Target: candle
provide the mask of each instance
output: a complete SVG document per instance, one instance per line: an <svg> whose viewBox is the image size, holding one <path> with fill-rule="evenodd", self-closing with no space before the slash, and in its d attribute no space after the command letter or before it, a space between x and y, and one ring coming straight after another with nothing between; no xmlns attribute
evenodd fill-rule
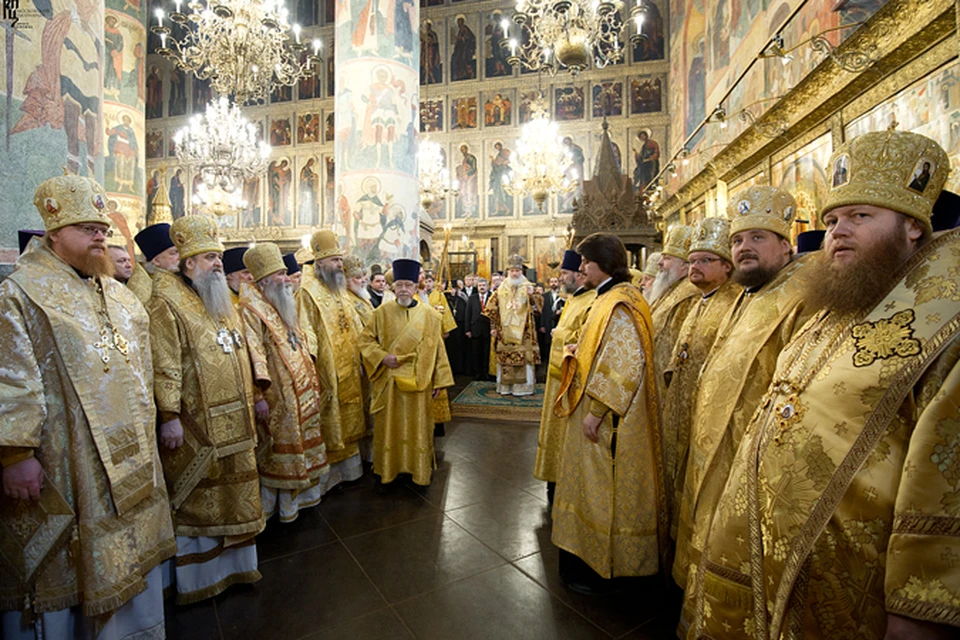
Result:
<svg viewBox="0 0 960 640"><path fill-rule="evenodd" d="M313 49L314 51L314 55L318 55L320 50L322 46L322 43L320 39L314 39L312 42Z"/></svg>
<svg viewBox="0 0 960 640"><path fill-rule="evenodd" d="M155 14L158 20L159 26L163 26L162 24L164 16L164 12L162 8L157 8Z"/></svg>
<svg viewBox="0 0 960 640"><path fill-rule="evenodd" d="M294 24L293 27L293 31L295 36L295 40L297 44L300 44L300 36L301 28L299 24Z"/></svg>

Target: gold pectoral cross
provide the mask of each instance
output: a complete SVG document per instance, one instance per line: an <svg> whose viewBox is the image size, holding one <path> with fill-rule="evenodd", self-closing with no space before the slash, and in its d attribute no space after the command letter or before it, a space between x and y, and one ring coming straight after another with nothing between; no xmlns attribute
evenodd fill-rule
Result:
<svg viewBox="0 0 960 640"><path fill-rule="evenodd" d="M100 358L104 366L104 371L109 372L109 363L110 359L108 351L112 345L110 341L110 332L105 326L101 330L100 339L92 345L99 352Z"/></svg>
<svg viewBox="0 0 960 640"><path fill-rule="evenodd" d="M220 345L224 353L233 353L233 339L229 331L224 328L220 328L217 333L217 338L216 342Z"/></svg>

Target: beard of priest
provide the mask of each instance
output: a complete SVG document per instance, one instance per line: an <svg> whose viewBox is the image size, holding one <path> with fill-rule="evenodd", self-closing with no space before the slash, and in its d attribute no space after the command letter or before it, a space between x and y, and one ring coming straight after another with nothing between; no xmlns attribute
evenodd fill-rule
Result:
<svg viewBox="0 0 960 640"><path fill-rule="evenodd" d="M539 312L543 303L542 295L532 293L532 284L523 276L522 261L518 256L514 256L506 278L489 299L482 313L491 319L491 336L496 359L497 392L502 395L526 396L535 392L535 378L534 367L541 362L534 314Z"/></svg>

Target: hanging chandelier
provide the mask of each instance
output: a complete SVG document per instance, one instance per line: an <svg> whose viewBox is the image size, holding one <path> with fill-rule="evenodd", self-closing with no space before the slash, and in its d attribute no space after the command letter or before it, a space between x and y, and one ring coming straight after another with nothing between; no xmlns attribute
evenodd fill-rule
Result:
<svg viewBox="0 0 960 640"><path fill-rule="evenodd" d="M419 192L421 205L425 211L429 211L437 201L442 201L448 196L456 197L458 193L458 185L455 180L451 186L448 170L445 165L441 147L438 143L427 140L421 140L419 144L418 156Z"/></svg>
<svg viewBox="0 0 960 640"><path fill-rule="evenodd" d="M554 75L560 68L568 68L575 77L591 64L597 69L619 62L625 56L621 40L625 25L622 16L624 4L621 0L518 0L513 20L519 28L514 38L509 36L509 22L504 20L501 26L506 36L499 46L509 48L508 63L535 71L546 71ZM638 0L629 13L637 31L630 39L635 45L645 38L642 30L646 9L643 0Z"/></svg>
<svg viewBox="0 0 960 640"><path fill-rule="evenodd" d="M211 188L202 183L199 187L196 194L205 211L217 217L238 215L247 206L247 202L243 199L240 191L228 192L218 186Z"/></svg>
<svg viewBox="0 0 960 640"><path fill-rule="evenodd" d="M572 154L562 142L557 123L550 120L547 113L542 93L531 105L532 117L521 129L521 138L517 141L512 176L504 179L504 188L510 195L529 195L542 213L544 203L550 195L570 192L577 188L580 176L572 176L567 173L567 169L573 162Z"/></svg>
<svg viewBox="0 0 960 640"><path fill-rule="evenodd" d="M181 13L182 0L174 0L176 9L167 16L171 22L180 26L186 32L179 40L170 27L163 25L166 15L161 8L156 11L158 24L150 29L161 37L161 48L157 51L182 69L192 73L201 80L210 79L212 86L220 95L232 96L239 104L264 99L279 86L293 86L299 79L316 73L321 61L320 52L322 45L319 40L312 40L312 55L304 55L308 47L301 42L299 25L289 26L288 12L281 0L193 0L187 4L188 14Z"/></svg>
<svg viewBox="0 0 960 640"><path fill-rule="evenodd" d="M174 137L176 154L181 166L200 176L207 189L212 190L217 188L229 194L234 192L246 180L259 177L266 169L271 148L261 140L257 128L243 116L239 108L222 96L209 104L204 115L194 115L187 126L177 131Z"/></svg>

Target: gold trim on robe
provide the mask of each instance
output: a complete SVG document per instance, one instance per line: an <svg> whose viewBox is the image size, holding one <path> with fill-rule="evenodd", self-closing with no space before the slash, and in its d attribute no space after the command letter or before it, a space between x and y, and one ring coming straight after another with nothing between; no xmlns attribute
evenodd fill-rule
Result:
<svg viewBox="0 0 960 640"><path fill-rule="evenodd" d="M650 306L654 335L654 370L656 374L655 379L659 390L664 387L664 376L673 355L673 348L684 320L702 295L699 289L689 281L686 276L675 283Z"/></svg>
<svg viewBox="0 0 960 640"><path fill-rule="evenodd" d="M152 294L152 278L143 266L139 263L135 263L132 274L126 285L136 296L145 307L147 304Z"/></svg>
<svg viewBox="0 0 960 640"><path fill-rule="evenodd" d="M889 614L960 627L960 573L956 569L960 548L956 444L960 435L957 400L960 388L960 233L957 229L935 238L908 261L896 286L866 316L820 312L780 355L773 382L746 431L707 538L695 598L695 637L773 639L783 637L855 637L869 640L884 638Z"/></svg>

